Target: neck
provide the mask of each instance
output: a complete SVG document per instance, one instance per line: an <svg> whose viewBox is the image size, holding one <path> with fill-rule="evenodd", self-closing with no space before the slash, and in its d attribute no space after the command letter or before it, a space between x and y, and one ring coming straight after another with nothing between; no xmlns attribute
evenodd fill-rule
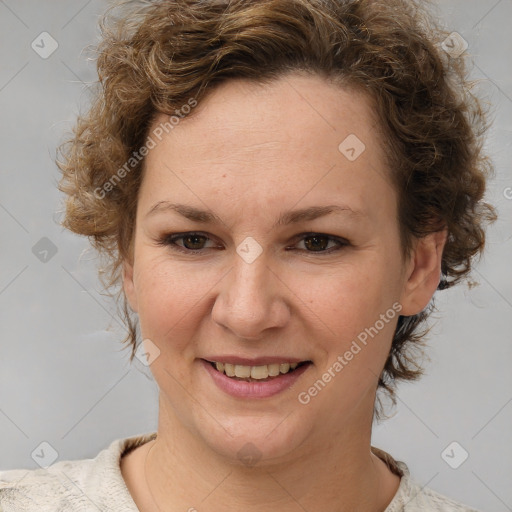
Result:
<svg viewBox="0 0 512 512"><path fill-rule="evenodd" d="M382 461L370 452L372 417L340 426L337 432L320 432L285 457L261 459L251 463L234 460L216 452L192 431L187 429L174 414L170 404L160 395L158 434L146 456L145 464L148 489L152 500L159 510L239 511L260 512L267 511L271 505L283 512L301 510L324 510L340 512L359 510L382 512L392 499L399 485L399 477L393 475Z"/></svg>

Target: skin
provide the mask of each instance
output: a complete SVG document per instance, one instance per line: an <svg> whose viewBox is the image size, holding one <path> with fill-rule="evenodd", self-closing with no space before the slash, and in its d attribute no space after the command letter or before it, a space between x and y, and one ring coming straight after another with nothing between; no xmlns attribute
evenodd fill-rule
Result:
<svg viewBox="0 0 512 512"><path fill-rule="evenodd" d="M415 315L427 305L439 283L442 251L447 233L440 232L415 241L411 254L403 260L397 220L397 195L390 181L371 101L360 92L335 86L316 76L294 72L266 86L234 79L217 88L149 152L138 201L133 258L124 262L124 289L132 309L138 313L143 339L149 338L161 351L150 367L159 388L158 438L139 447L122 459L122 473L139 510L265 511L274 506L282 511L384 511L398 489L399 479L370 451L372 418L377 382L390 348L398 314L305 406L296 397L314 384L359 335L397 302L403 315ZM199 360L213 354L231 354L243 357L286 356L314 362L292 388L266 399L236 399L217 388ZM282 211L334 204L344 205L360 214L336 213L286 226L273 227ZM213 210L222 221L211 225L191 221L168 209L147 217L152 206L162 200ZM185 254L157 242L167 234L200 231L212 240L177 240L182 249L200 247L201 254ZM367 147L355 161L349 161L337 148L349 134L355 134ZM235 250L249 235L257 241L264 252L249 265ZM298 235L307 231L348 239L348 246L324 239L323 253ZM236 454L248 442L256 447L261 459L253 466L246 465ZM162 115L153 126L168 119Z"/></svg>

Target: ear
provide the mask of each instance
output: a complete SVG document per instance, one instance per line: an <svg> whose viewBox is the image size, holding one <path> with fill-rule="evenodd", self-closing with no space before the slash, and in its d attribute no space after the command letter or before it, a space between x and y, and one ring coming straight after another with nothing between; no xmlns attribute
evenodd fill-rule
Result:
<svg viewBox="0 0 512 512"><path fill-rule="evenodd" d="M442 256L447 237L447 229L429 234L424 237L417 239L414 247L406 265L405 283L403 288L400 302L403 308L400 314L406 316L411 316L420 312L427 306L438 286L441 278L441 268Z"/></svg>
<svg viewBox="0 0 512 512"><path fill-rule="evenodd" d="M131 308L134 312L138 312L137 300L133 277L133 264L129 262L125 259L122 266L122 279L124 292L127 298L129 304Z"/></svg>

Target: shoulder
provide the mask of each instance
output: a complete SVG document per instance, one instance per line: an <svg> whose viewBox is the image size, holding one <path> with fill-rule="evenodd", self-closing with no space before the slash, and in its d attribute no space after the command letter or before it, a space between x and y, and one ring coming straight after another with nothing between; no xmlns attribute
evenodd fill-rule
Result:
<svg viewBox="0 0 512 512"><path fill-rule="evenodd" d="M407 512L425 511L446 512L478 512L477 510L454 500L438 493L432 489L413 484L413 491L410 502L406 505L405 510Z"/></svg>
<svg viewBox="0 0 512 512"><path fill-rule="evenodd" d="M71 461L62 461L54 464L45 469L35 469L27 470L19 469L0 472L0 512L16 512L38 510L44 511L55 510L64 510L66 505L79 505L83 503L83 499L75 494L72 488L75 484L79 490L90 477L90 463L92 459Z"/></svg>
<svg viewBox="0 0 512 512"><path fill-rule="evenodd" d="M402 476L399 488L394 498L390 504L384 512L478 512L477 510L439 493L428 487L422 486L411 477L407 465L402 462L396 462L402 472Z"/></svg>
<svg viewBox="0 0 512 512"><path fill-rule="evenodd" d="M83 511L96 510L110 510L137 511L124 482L119 465L122 454L152 438L153 434L145 434L140 436L115 440L93 459L71 460L59 461L46 468L32 469L14 469L0 472L0 512L53 512L69 510Z"/></svg>
<svg viewBox="0 0 512 512"><path fill-rule="evenodd" d="M403 462L394 460L392 456L378 448L372 447L373 453L383 460L388 466L390 470L401 477L400 485L393 499L384 512L478 512L477 510L458 502L416 482L411 476L407 465Z"/></svg>

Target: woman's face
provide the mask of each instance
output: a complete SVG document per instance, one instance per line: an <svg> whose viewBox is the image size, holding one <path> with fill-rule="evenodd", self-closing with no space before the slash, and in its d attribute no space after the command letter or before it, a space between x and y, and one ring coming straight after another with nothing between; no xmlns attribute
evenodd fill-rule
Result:
<svg viewBox="0 0 512 512"><path fill-rule="evenodd" d="M138 312L143 339L149 339L160 352L150 366L161 392L161 414L185 427L192 437L233 460L249 449L264 459L284 460L320 448L331 435L350 434L371 422L377 381L389 351L399 313L407 315L418 313L428 302L440 278L426 273L437 252L431 243L418 257L402 260L397 217L397 195L390 183L371 105L364 95L331 85L316 76L292 74L264 87L245 81L228 81L212 92L189 117L173 124L162 114L149 133L156 145L146 157L146 169L138 200L133 264L125 262L124 285L131 307ZM237 357L247 359L245 366L268 366L255 372L274 371L278 363L311 361L288 375L257 383L241 381L222 375L204 360L235 363ZM190 234L174 240L173 234Z"/></svg>

